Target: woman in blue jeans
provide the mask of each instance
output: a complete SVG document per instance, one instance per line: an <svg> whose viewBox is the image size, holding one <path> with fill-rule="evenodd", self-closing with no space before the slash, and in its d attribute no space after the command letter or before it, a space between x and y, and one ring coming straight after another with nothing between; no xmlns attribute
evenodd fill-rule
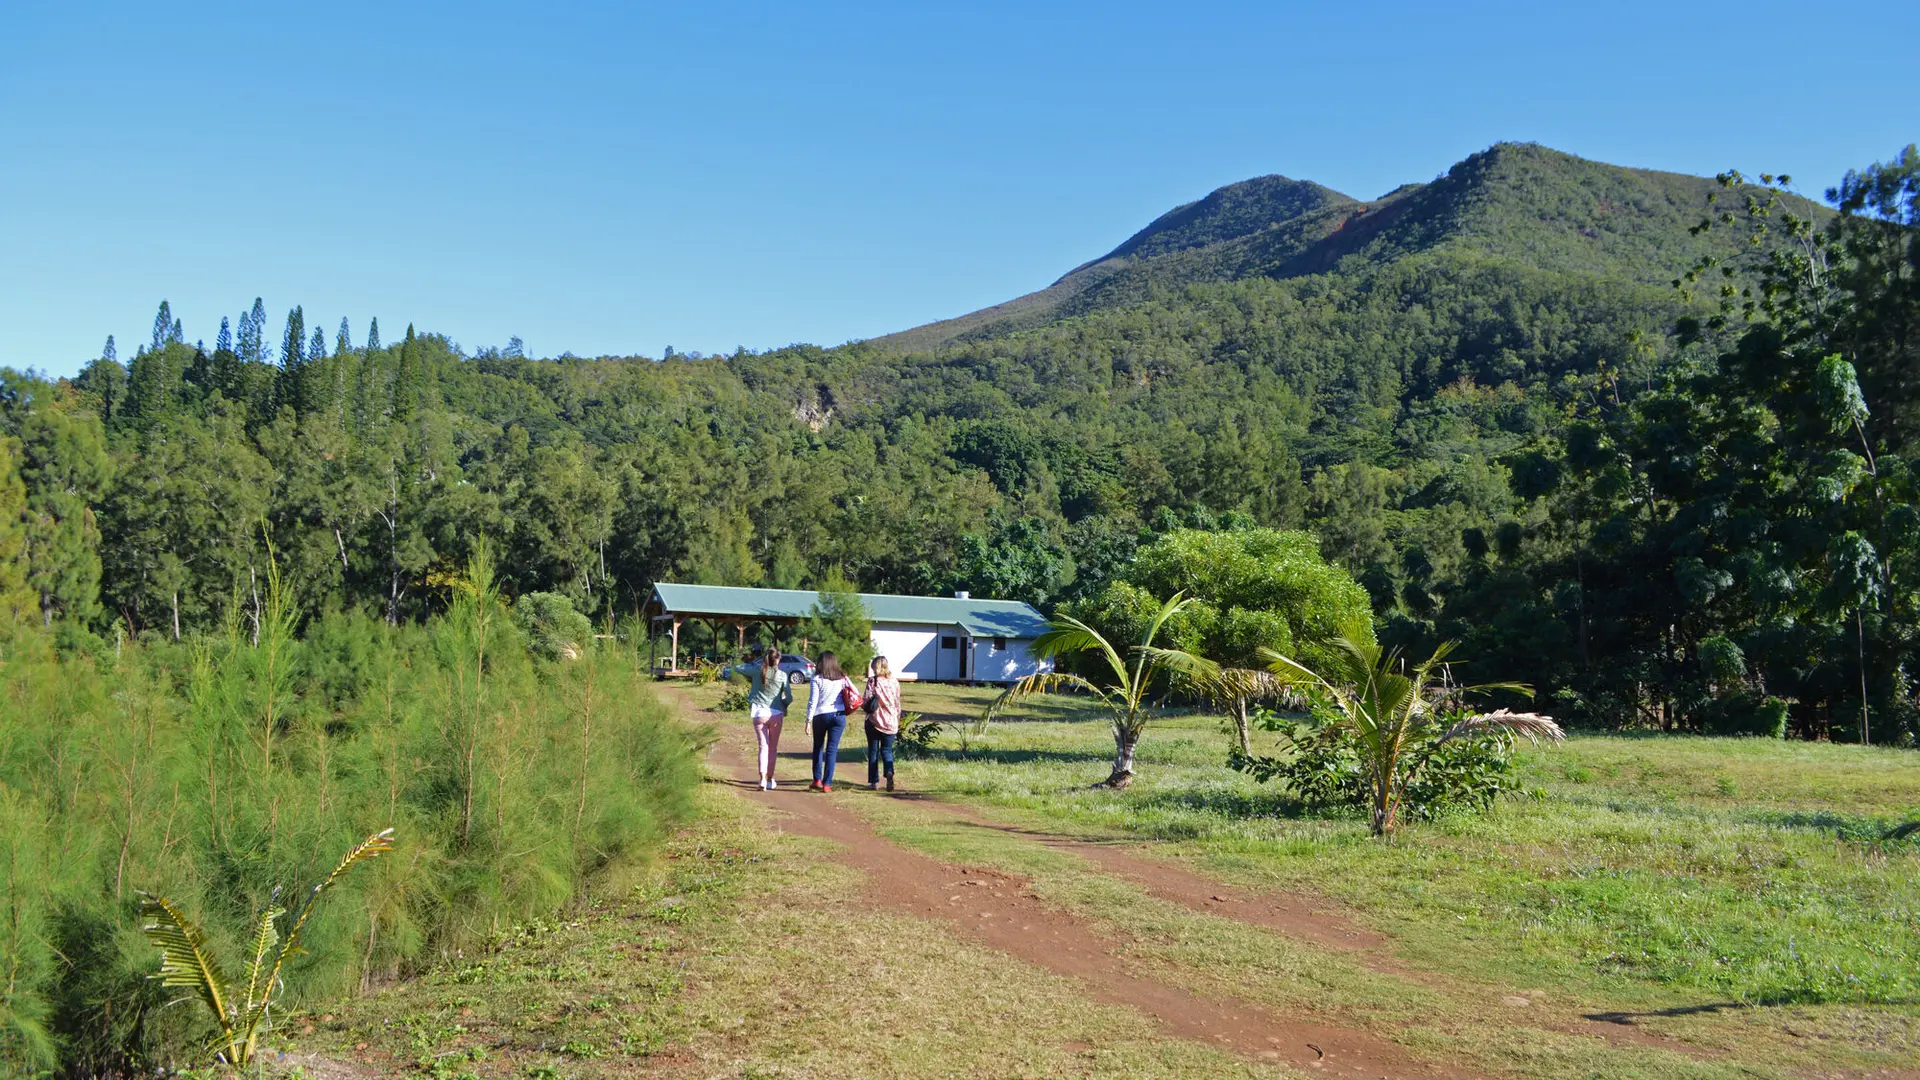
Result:
<svg viewBox="0 0 1920 1080"><path fill-rule="evenodd" d="M830 651L822 653L811 681L808 710L813 740L812 772L814 778L808 790L831 792L839 745L847 724L845 697L851 684L841 667L836 654Z"/></svg>

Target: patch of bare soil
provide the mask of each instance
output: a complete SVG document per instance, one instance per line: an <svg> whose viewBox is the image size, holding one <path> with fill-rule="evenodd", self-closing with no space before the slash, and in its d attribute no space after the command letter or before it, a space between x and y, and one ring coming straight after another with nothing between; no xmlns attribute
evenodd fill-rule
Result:
<svg viewBox="0 0 1920 1080"><path fill-rule="evenodd" d="M1336 1076L1422 1080L1451 1080L1480 1075L1462 1068L1417 1060L1401 1047L1367 1031L1279 1015L1257 1005L1232 999L1204 998L1129 971L1110 945L1079 919L1045 905L1019 878L995 871L947 865L881 839L858 815L835 804L836 796L815 794L790 786L764 793L751 778L754 766L731 740L724 740L713 748L712 761L735 774L742 796L767 800L781 815L781 826L791 832L830 839L841 846L840 861L864 872L872 900L948 925L959 935L1079 981L1095 1000L1132 1007L1152 1017L1170 1035L1205 1042L1250 1058L1280 1062Z"/></svg>

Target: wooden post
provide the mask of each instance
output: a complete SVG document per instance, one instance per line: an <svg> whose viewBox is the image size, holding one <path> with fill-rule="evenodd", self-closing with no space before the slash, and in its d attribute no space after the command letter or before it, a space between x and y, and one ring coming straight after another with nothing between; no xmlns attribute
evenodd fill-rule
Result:
<svg viewBox="0 0 1920 1080"><path fill-rule="evenodd" d="M679 671L678 655L679 645L679 636L682 619L676 614L671 625L671 647L669 671Z"/></svg>
<svg viewBox="0 0 1920 1080"><path fill-rule="evenodd" d="M744 662L745 656L745 636L746 622L742 620L736 624L737 637L735 659L736 663Z"/></svg>

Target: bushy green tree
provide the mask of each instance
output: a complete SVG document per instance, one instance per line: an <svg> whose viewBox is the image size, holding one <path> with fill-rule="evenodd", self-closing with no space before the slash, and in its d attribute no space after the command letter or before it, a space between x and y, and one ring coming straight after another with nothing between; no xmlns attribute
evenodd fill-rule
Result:
<svg viewBox="0 0 1920 1080"><path fill-rule="evenodd" d="M837 655L844 671L858 676L874 654L871 640L872 620L864 601L845 578L836 572L829 575L818 591L816 601L798 630L799 635L807 639L813 656L830 650Z"/></svg>

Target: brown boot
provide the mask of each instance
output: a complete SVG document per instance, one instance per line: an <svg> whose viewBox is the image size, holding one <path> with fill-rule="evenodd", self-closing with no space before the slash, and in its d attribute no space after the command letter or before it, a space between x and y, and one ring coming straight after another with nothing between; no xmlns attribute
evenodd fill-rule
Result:
<svg viewBox="0 0 1920 1080"><path fill-rule="evenodd" d="M895 789L895 782L893 776L887 776L885 783L887 792L893 792Z"/></svg>

